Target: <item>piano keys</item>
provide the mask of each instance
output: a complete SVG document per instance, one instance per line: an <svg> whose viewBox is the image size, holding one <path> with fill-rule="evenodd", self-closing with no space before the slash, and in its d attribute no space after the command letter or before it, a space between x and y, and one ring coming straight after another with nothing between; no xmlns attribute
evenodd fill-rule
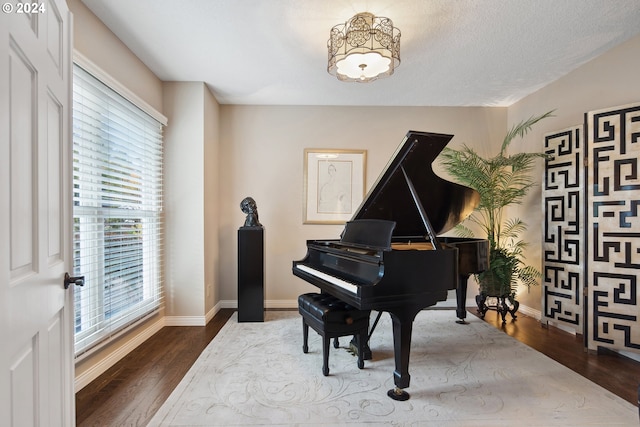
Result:
<svg viewBox="0 0 640 427"><path fill-rule="evenodd" d="M453 136L449 135L410 131L404 139L350 221L346 225L340 239L318 240L307 241L307 253L304 259L293 262L293 274L361 310L374 310L390 313L393 326L395 369L394 374L395 388L387 393L392 399L405 400L410 397L406 390L410 385L409 365L412 325L416 315L421 310L447 298L448 290L462 288L458 293L458 318L465 319L466 280L469 275L486 269L488 262L488 241L481 239L460 239L438 237L460 222L473 211L479 202L479 195L475 190L442 179L433 172L431 164Z"/></svg>

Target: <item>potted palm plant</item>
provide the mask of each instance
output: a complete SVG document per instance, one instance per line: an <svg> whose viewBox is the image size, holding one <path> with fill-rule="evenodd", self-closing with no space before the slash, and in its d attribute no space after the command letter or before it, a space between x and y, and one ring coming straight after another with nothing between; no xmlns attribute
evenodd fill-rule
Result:
<svg viewBox="0 0 640 427"><path fill-rule="evenodd" d="M451 176L460 183L478 191L480 195L480 204L467 220L479 227L489 241L490 251L490 264L489 269L475 276L481 290L476 300L482 318L489 308L486 302L488 297L496 297L495 307L501 314L504 323L508 311L514 319L519 305L515 297L518 284L521 283L529 287L536 284L541 275L538 269L525 263L524 250L528 244L519 237L526 230L527 224L519 218L507 218L504 212L508 206L520 203L535 183L531 175L536 159L545 157L544 153L529 152L510 155L506 151L515 137L523 137L537 122L552 115L553 110L538 116L533 116L514 126L505 136L499 153L489 158L483 158L472 148L465 145L460 149L445 148L439 156L440 163ZM457 234L463 237L474 237L474 232L465 222L456 228Z"/></svg>

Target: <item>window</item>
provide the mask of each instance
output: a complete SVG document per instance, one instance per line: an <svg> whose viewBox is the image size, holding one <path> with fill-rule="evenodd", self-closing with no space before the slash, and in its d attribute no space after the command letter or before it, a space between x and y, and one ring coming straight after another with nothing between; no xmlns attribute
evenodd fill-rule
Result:
<svg viewBox="0 0 640 427"><path fill-rule="evenodd" d="M85 275L85 286L75 288L75 349L76 357L111 338L128 326L160 308L162 301L162 181L162 124L79 66L74 64L73 95L73 223L74 276Z"/></svg>

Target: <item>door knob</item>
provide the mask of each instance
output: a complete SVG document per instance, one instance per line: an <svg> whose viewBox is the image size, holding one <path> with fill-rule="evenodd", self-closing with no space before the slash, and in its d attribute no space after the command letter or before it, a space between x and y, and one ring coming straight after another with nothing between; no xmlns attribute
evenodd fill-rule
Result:
<svg viewBox="0 0 640 427"><path fill-rule="evenodd" d="M65 273L64 282L64 289L68 289L71 284L74 284L78 286L84 286L84 276L71 277L68 273Z"/></svg>

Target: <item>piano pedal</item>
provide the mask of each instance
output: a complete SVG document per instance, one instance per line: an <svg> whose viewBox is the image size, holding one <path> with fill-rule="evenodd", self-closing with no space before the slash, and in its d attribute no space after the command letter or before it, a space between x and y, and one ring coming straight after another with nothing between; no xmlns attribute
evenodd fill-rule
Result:
<svg viewBox="0 0 640 427"><path fill-rule="evenodd" d="M395 387L395 388L388 391L387 395L394 400L399 401L405 401L409 399L410 397L409 393L408 393L402 389Z"/></svg>
<svg viewBox="0 0 640 427"><path fill-rule="evenodd" d="M357 336L354 336L351 341L349 345L349 350L353 355L357 356L358 354ZM363 360L372 360L372 352L369 346L368 342L364 344L363 349Z"/></svg>

